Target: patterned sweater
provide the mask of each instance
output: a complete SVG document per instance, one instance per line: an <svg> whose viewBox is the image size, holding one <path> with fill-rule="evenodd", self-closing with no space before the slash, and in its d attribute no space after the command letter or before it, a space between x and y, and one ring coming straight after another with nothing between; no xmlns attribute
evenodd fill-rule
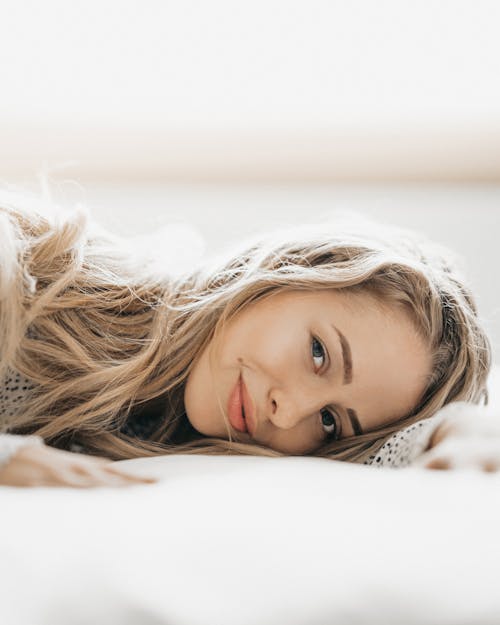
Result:
<svg viewBox="0 0 500 625"><path fill-rule="evenodd" d="M369 457L364 463L376 467L390 467L399 468L408 466L426 450L432 435L442 419L439 414L433 417L423 420L397 432L386 441L375 455ZM21 436L8 433L13 418L21 408L23 400L29 392L35 388L34 383L17 373L12 373L5 376L3 383L0 387L0 468L8 462L20 447L30 444L43 444L42 438L35 436Z"/></svg>

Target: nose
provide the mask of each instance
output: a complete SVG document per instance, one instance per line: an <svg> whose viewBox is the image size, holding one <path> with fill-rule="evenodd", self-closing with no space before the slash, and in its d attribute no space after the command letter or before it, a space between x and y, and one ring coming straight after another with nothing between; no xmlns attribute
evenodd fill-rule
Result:
<svg viewBox="0 0 500 625"><path fill-rule="evenodd" d="M269 418L273 425L281 429L286 430L294 428L305 419L311 416L316 410L318 413L321 407L317 401L310 401L303 395L296 395L286 394L277 390L270 392L269 413Z"/></svg>

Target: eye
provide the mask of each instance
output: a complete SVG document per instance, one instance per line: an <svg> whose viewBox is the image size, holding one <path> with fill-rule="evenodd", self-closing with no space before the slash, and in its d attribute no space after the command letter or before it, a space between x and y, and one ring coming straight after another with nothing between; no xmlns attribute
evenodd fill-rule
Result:
<svg viewBox="0 0 500 625"><path fill-rule="evenodd" d="M326 357L326 353L320 341L314 337L312 337L311 345L311 349L313 360L316 364L315 360L318 359L322 360L323 362L319 364L316 370L319 370L324 364Z"/></svg>
<svg viewBox="0 0 500 625"><path fill-rule="evenodd" d="M340 435L340 428L338 427L336 417L327 409L325 408L320 411L321 419L321 423L324 430L328 437L337 440Z"/></svg>

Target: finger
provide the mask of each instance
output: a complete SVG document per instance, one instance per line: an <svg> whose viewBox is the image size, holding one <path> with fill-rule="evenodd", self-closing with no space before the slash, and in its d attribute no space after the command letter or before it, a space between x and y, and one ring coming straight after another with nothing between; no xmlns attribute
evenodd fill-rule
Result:
<svg viewBox="0 0 500 625"><path fill-rule="evenodd" d="M127 473L119 469L117 469L112 466L108 466L104 468L104 471L117 475L131 482L140 483L156 483L157 479L152 477L140 476Z"/></svg>
<svg viewBox="0 0 500 625"><path fill-rule="evenodd" d="M116 487L130 485L130 481L119 475L110 473L97 464L84 462L84 464L73 465L65 480L68 485L72 487L87 488L107 486Z"/></svg>
<svg viewBox="0 0 500 625"><path fill-rule="evenodd" d="M127 486L153 483L157 480L147 477L143 477L132 475L125 473L118 469L115 469L109 466L105 466L92 471L102 486Z"/></svg>
<svg viewBox="0 0 500 625"><path fill-rule="evenodd" d="M428 461L424 466L429 469L438 470L448 470L452 467L449 461L443 458L435 458Z"/></svg>
<svg viewBox="0 0 500 625"><path fill-rule="evenodd" d="M153 483L157 481L149 477L139 476L128 473L119 468L115 468L114 463L107 460L102 463L89 463L86 458L82 463L73 464L73 470L80 475L92 475L97 478L106 481L111 476L130 483Z"/></svg>
<svg viewBox="0 0 500 625"><path fill-rule="evenodd" d="M434 470L448 470L453 468L453 464L452 461L448 455L433 449L417 457L411 464L411 466L419 468Z"/></svg>
<svg viewBox="0 0 500 625"><path fill-rule="evenodd" d="M129 482L117 477L105 475L100 475L92 476L88 475L86 476L74 476L69 480L67 485L74 488L87 488L110 487L114 488L118 487L131 486Z"/></svg>
<svg viewBox="0 0 500 625"><path fill-rule="evenodd" d="M96 487L100 485L98 480L93 479L91 476L86 476L70 475L72 476L60 477L58 479L50 478L42 479L35 485L45 487L79 488L82 489Z"/></svg>
<svg viewBox="0 0 500 625"><path fill-rule="evenodd" d="M155 477L135 475L127 472L122 469L121 466L117 467L117 463L109 460L104 463L106 465L104 470L111 472L124 476L128 479L135 482L144 483L155 483L159 480Z"/></svg>
<svg viewBox="0 0 500 625"><path fill-rule="evenodd" d="M486 461L483 465L483 471L486 472L496 472L498 471L498 467L496 463L492 461Z"/></svg>

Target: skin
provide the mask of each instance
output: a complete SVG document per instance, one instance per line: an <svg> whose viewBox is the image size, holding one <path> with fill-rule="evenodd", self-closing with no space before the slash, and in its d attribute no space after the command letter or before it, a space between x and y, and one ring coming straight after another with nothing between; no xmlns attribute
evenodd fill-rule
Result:
<svg viewBox="0 0 500 625"><path fill-rule="evenodd" d="M423 394L430 371L431 354L405 311L380 304L367 294L349 294L332 289L311 292L286 291L249 305L229 322L217 340L212 340L198 358L187 380L184 399L187 415L194 428L203 435L246 442L256 442L281 452L300 455L314 451L332 434L320 411L326 408L336 418L337 434L341 439L359 433L349 416L355 414L362 433L395 421L411 412ZM234 430L226 416L229 397L241 374L252 400L254 421L253 436ZM350 357L353 370L344 370L343 362ZM314 336L325 349L312 342Z"/></svg>

